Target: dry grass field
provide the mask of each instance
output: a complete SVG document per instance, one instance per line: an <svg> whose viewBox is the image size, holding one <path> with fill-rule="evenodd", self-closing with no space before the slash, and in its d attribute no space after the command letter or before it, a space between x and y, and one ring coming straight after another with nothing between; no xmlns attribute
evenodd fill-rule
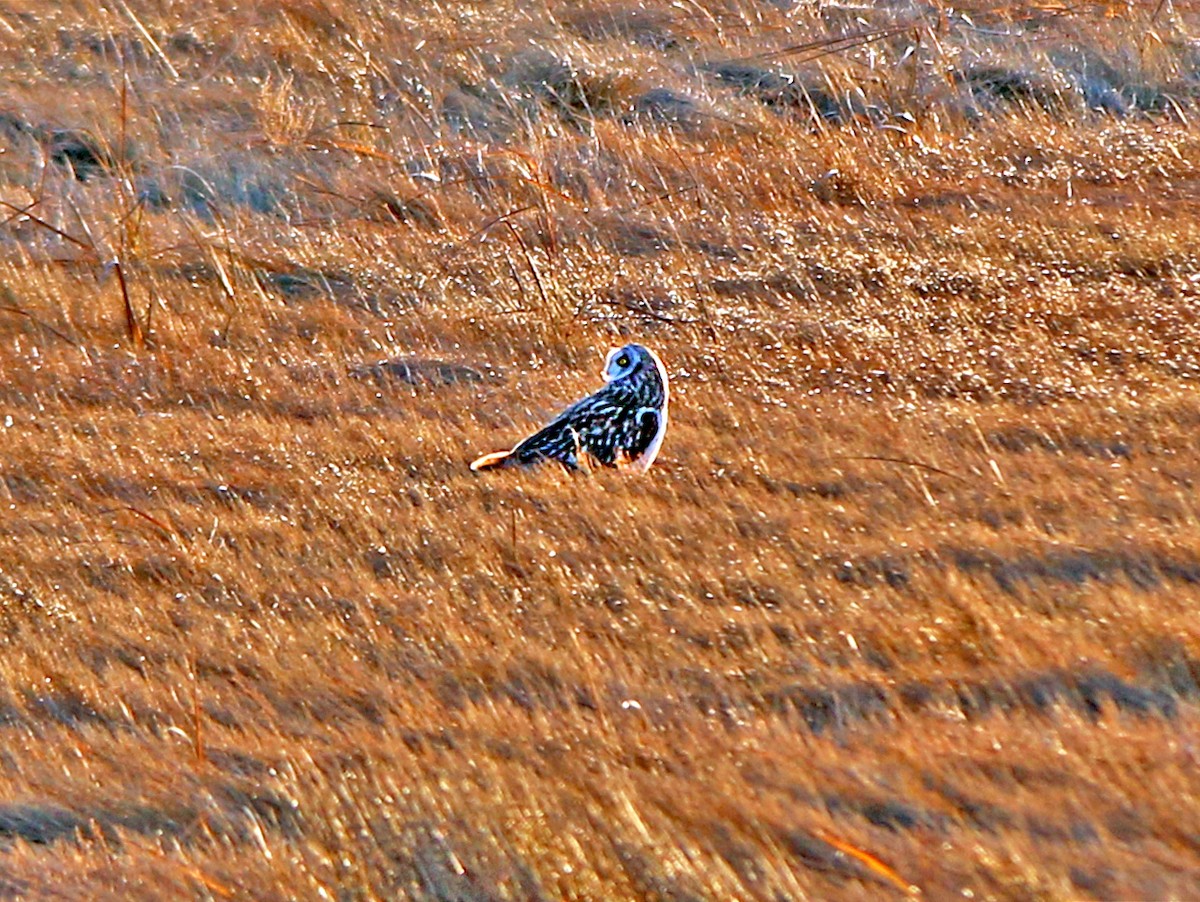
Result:
<svg viewBox="0 0 1200 902"><path fill-rule="evenodd" d="M0 898L676 900L1200 898L1200 8L1188 2L837 2L553 0L537 4L400 0L0 0ZM605 350L631 338L657 349L673 377L672 426L651 473L468 472L472 457L507 445L597 384Z"/></svg>

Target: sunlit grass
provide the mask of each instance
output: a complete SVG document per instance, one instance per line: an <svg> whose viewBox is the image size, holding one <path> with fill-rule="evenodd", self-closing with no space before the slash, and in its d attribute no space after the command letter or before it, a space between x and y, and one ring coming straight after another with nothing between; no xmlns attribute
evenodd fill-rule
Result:
<svg viewBox="0 0 1200 902"><path fill-rule="evenodd" d="M301 0L264 4L8 0L0 15L0 591L3 891L73 896L371 898L879 898L913 885L930 897L1186 897L1196 883L1197 519L1200 238L1194 11L1188 4L967 4L937 8L833 4L450 4ZM661 353L672 376L672 426L650 474L469 473L473 457L511 442L596 385L607 347L632 337Z"/></svg>

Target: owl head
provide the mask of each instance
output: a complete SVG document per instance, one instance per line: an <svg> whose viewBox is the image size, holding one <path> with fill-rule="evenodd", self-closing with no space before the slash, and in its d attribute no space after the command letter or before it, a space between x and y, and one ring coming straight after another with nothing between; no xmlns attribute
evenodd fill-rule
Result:
<svg viewBox="0 0 1200 902"><path fill-rule="evenodd" d="M630 377L651 368L655 367L656 363L652 353L642 345L631 343L619 348L615 348L609 352L603 372L604 381L609 382Z"/></svg>

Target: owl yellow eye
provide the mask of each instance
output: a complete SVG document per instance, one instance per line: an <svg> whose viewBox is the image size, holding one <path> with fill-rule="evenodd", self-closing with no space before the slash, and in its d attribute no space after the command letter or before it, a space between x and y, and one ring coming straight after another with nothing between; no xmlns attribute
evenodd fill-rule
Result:
<svg viewBox="0 0 1200 902"><path fill-rule="evenodd" d="M630 361L628 356L623 354L617 359L617 363L619 367L624 367L629 365Z"/></svg>

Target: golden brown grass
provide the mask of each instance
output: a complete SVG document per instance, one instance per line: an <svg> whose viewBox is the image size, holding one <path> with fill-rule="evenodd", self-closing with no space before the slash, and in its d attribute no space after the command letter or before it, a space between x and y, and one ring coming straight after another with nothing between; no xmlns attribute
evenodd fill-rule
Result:
<svg viewBox="0 0 1200 902"><path fill-rule="evenodd" d="M660 899L1189 897L1200 881L1200 532L1194 486L1200 477L1200 148L1195 9L1187 3L868 5L578 2L540 5L283 0L267 4L0 0L0 642L0 892L57 897ZM630 336L659 350L673 375L673 426L651 474L469 473L473 456L508 443L595 384L605 348Z"/></svg>

